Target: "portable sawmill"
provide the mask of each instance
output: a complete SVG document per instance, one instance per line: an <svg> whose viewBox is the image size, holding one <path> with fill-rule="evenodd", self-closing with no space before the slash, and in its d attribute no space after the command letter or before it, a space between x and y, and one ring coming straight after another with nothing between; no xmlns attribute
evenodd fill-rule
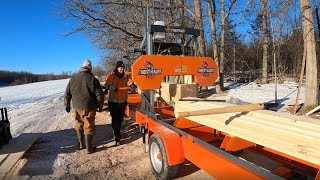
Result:
<svg viewBox="0 0 320 180"><path fill-rule="evenodd" d="M167 76L174 76L179 77L187 75L192 76L192 82L202 86L213 86L218 76L218 66L211 57L197 57L197 38L200 34L199 30L179 27L169 27L161 25L151 25L147 24L147 32L143 41L138 49L142 54L134 63L131 68L133 81L140 91L135 94L129 94L126 114L139 124L145 151L149 153L151 165L155 176L159 179L171 179L178 175L179 166L189 161L217 179L291 179L296 177L320 179L320 165L319 152L314 152L314 158L309 158L310 151L320 145L320 123L316 123L311 127L307 127L308 120L301 122L290 117L278 122L279 116L272 114L262 116L259 110L268 108L263 104L259 104L240 106L225 104L188 102L182 105L178 101L174 103L164 101L161 97L161 84ZM289 146L287 151L271 145L272 140L267 139L276 135L279 128L284 137L286 126L291 123L296 123L291 129L295 130L301 134L292 134L298 138L303 135L301 142L310 142L311 147L301 145L297 142L289 142L297 144L296 152L306 156L297 156L288 150L296 148ZM182 34L186 39L183 45L172 43L156 42L154 37L156 33L175 33ZM253 154L264 159L250 161L250 158L243 158L239 155L245 152ZM267 119L262 122L272 123L273 129L266 129L260 124L253 126L254 123L260 122L263 118ZM262 165L264 161L269 161L275 164L270 170ZM193 52L187 52L187 46L193 43ZM279 143L286 143L286 137L280 138ZM254 138L261 134L265 137L260 140ZM239 130L240 126L247 130ZM306 129L299 129L300 125ZM259 127L264 130L257 132L253 130L260 131ZM198 108L197 112L192 110Z"/></svg>

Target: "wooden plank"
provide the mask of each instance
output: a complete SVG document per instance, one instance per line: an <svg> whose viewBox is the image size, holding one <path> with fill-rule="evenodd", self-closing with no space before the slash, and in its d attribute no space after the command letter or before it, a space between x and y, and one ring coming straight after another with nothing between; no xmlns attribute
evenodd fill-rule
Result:
<svg viewBox="0 0 320 180"><path fill-rule="evenodd" d="M219 108L215 108L202 110L198 110L179 112L175 112L175 117L177 118L191 116L207 115L214 114L226 113L237 112L247 112L255 110L260 110L264 109L264 105L262 104L249 104L245 105L242 105L226 107Z"/></svg>
<svg viewBox="0 0 320 180"><path fill-rule="evenodd" d="M306 113L306 116L308 116L317 111L320 109L320 105L316 107L310 111Z"/></svg>
<svg viewBox="0 0 320 180"><path fill-rule="evenodd" d="M122 87L118 89L122 90L131 90L133 88L129 87Z"/></svg>
<svg viewBox="0 0 320 180"><path fill-rule="evenodd" d="M319 167L320 169L320 121L306 117L299 117L286 113L274 112L263 110L253 111L245 113L229 113L194 116L185 117L185 118L200 124L225 132L229 134L246 140L272 149L298 158L309 162ZM215 108L219 108L235 106L227 103L209 102L175 102L175 113L180 112L187 112L197 110L203 110Z"/></svg>
<svg viewBox="0 0 320 180"><path fill-rule="evenodd" d="M14 139L10 140L9 144L5 145L0 151L0 163L1 161L0 168L0 177L5 177L7 174L13 167L17 162L36 140L40 135L42 133L22 133L16 138L12 138Z"/></svg>

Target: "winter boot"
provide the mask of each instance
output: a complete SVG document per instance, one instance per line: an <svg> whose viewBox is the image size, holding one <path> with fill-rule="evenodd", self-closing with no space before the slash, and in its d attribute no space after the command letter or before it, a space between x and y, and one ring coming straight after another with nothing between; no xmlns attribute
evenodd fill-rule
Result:
<svg viewBox="0 0 320 180"><path fill-rule="evenodd" d="M115 141L115 146L117 146L121 145L120 141Z"/></svg>
<svg viewBox="0 0 320 180"><path fill-rule="evenodd" d="M79 143L79 150L85 149L86 148L84 140L84 135L83 131L76 131L77 133L77 135Z"/></svg>
<svg viewBox="0 0 320 180"><path fill-rule="evenodd" d="M91 134L86 134L85 137L86 153L89 154L91 154L95 152L96 151L96 147L93 146L93 135Z"/></svg>

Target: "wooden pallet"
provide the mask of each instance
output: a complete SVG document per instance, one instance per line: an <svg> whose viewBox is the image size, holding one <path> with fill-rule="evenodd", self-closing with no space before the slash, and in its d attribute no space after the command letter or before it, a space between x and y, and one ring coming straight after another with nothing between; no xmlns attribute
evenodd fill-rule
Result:
<svg viewBox="0 0 320 180"><path fill-rule="evenodd" d="M37 139L40 135L42 133L22 133L17 137L10 140L9 144L5 145L0 151L0 177L5 178L8 173L14 166L23 155L31 146Z"/></svg>

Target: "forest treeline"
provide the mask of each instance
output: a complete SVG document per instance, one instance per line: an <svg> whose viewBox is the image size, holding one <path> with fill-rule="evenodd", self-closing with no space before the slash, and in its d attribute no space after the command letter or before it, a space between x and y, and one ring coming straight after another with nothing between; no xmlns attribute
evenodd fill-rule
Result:
<svg viewBox="0 0 320 180"><path fill-rule="evenodd" d="M71 75L71 73L67 72L63 72L59 75L49 74L33 74L29 72L24 72L6 71L0 70L0 85L11 85L11 86L24 84L38 82L52 80L65 79L70 77Z"/></svg>
<svg viewBox="0 0 320 180"><path fill-rule="evenodd" d="M219 82L216 86L217 92L224 89L224 79L231 77L235 78L252 76L249 81L256 80L262 83L270 83L287 76L293 77L296 81L305 73L306 89L306 98L305 105L310 106L318 105L318 69L320 58L319 54L320 28L319 0L185 0L61 0L56 11L64 21L72 21L75 25L64 35L83 34L90 40L94 46L105 52L102 56L100 64L105 72L113 70L116 60L124 60L128 68L138 56L128 53L133 48L139 47L146 31L146 19L152 24L157 21L164 21L165 26L179 26L199 29L200 33L196 47L200 56L211 56L219 65ZM173 36L168 34L165 39L166 42L177 42L184 43L182 35ZM124 55L131 58L124 59ZM306 67L304 72L302 67Z"/></svg>
<svg viewBox="0 0 320 180"><path fill-rule="evenodd" d="M298 79L301 68L301 61L303 54L304 41L301 9L302 5L297 0L279 0L275 1L261 0L140 0L92 0L88 1L74 0L63 0L57 11L62 16L64 20L71 19L77 24L67 35L83 32L92 42L94 46L106 52L101 59L100 64L104 71L111 71L117 60L123 60L129 67L138 56L127 54L132 48L138 48L145 34L146 6L150 7L149 19L151 23L160 20L169 26L180 26L199 29L201 35L198 39L199 55L204 56L209 56L219 63L220 70L226 77L248 77L249 81L260 79L263 83L272 82L275 70L281 78L288 75ZM318 9L320 1L313 1L308 5L313 13L314 21L315 40L320 41L319 29L320 25ZM170 42L170 38L180 38L168 35L166 40ZM131 56L129 60L123 58L124 55ZM319 46L316 46L316 51L320 52ZM320 60L318 55L316 61Z"/></svg>

